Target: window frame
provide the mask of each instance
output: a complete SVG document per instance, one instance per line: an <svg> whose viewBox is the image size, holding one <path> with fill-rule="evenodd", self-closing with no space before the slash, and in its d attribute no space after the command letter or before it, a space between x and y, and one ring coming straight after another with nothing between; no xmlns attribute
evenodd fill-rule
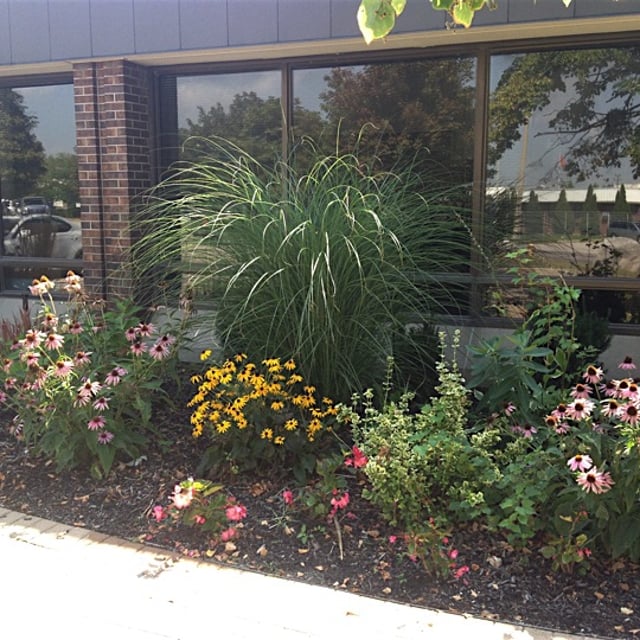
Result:
<svg viewBox="0 0 640 640"><path fill-rule="evenodd" d="M307 56L293 56L281 59L230 61L159 66L154 69L157 87L162 78L169 76L218 74L279 69L281 73L281 99L283 107L283 157L287 157L290 147L293 106L293 74L295 70L364 64L401 62L463 56L474 58L476 66L471 228L476 237L482 237L485 220L485 192L487 185L487 168L491 65L491 58L495 55L528 53L542 51L626 47L637 46L638 36L636 32L594 34L506 39L499 41L484 41L453 45L417 47L333 54L325 53ZM468 316L459 316L458 324L488 327L513 327L514 319L498 318L480 314L481 289L493 283L509 284L511 279L509 275L490 274L481 268L481 257L478 249L472 249L471 267L469 273L454 277L456 282L462 282L470 286L472 313ZM564 278L566 284L585 290L605 290L640 294L640 278L625 278L586 276L568 276ZM626 324L610 323L612 332L619 335L640 335L640 324Z"/></svg>

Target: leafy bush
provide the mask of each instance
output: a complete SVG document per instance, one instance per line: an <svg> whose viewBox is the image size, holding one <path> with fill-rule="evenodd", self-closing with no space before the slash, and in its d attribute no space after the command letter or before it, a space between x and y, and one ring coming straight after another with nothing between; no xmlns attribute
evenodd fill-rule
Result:
<svg viewBox="0 0 640 640"><path fill-rule="evenodd" d="M210 140L210 156L196 163L177 164L164 182L148 195L140 230L142 238L134 250L134 266L144 274L161 272L184 273L185 286L193 291L197 303L208 297L216 304L216 329L227 353L246 352L252 360L260 361L276 354L299 361L302 375L315 383L324 395L347 401L352 390L380 384L379 376L398 336L428 362L428 346L407 332L408 322L430 323L433 312L458 307L439 275L464 269L468 260L470 240L464 212L445 194L426 190L409 168L396 173L371 171L354 155L324 155L300 175L292 167L267 168L236 147L221 140Z"/></svg>
<svg viewBox="0 0 640 640"><path fill-rule="evenodd" d="M238 469L249 469L261 466L290 466L298 478L303 479L314 470L321 442L334 421L337 411L330 398L317 396L315 387L304 383L303 377L297 372L295 362L291 359L283 363L277 358L266 359L259 366L247 360L246 354L240 354L220 365L214 364L201 375L194 376L192 380L199 388L188 404L195 407L191 416L194 437L206 436L211 442L203 461L203 469L227 463ZM212 353L207 350L202 357L206 360Z"/></svg>
<svg viewBox="0 0 640 640"><path fill-rule="evenodd" d="M425 522L432 518L444 524L454 521L469 520L482 514L485 508L484 489L495 481L498 473L488 454L471 444L466 433L469 403L468 392L455 362L448 364L444 352L443 341L443 354L437 366L439 382L436 388L437 395L416 414L409 413L409 396L405 395L397 402L385 402L381 411L373 406L373 393L370 389L361 396L355 395L353 408L342 407L339 418L351 424L355 441L369 460L364 471L371 485L362 494L380 508L385 519L411 536L420 536ZM459 335L454 340L454 352L458 345ZM363 404L363 412L358 411L359 404Z"/></svg>
<svg viewBox="0 0 640 640"><path fill-rule="evenodd" d="M30 287L31 293L39 296L42 307L31 328L12 345L3 365L1 403L14 413L13 431L38 453L53 458L60 469L87 464L95 475L107 475L117 454L135 458L144 450L148 432L153 429L152 402L162 391L161 386L169 371L175 351L175 337L166 333L156 338L154 325L139 321L139 309L127 302L118 302L112 310L99 303L91 303L84 295L79 277L70 272L63 287L69 294L66 313L58 314L52 294L55 284L44 276Z"/></svg>

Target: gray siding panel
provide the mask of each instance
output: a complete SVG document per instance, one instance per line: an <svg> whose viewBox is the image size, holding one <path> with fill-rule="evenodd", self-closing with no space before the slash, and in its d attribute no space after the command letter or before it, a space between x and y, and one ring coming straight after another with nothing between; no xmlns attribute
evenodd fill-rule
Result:
<svg viewBox="0 0 640 640"><path fill-rule="evenodd" d="M13 63L25 63L51 60L49 25L49 8L47 0L23 0L19 2L11 2L9 8L9 24L12 53L11 58Z"/></svg>
<svg viewBox="0 0 640 640"><path fill-rule="evenodd" d="M11 63L11 46L9 24L9 8L7 0L0 0L0 64L7 65Z"/></svg>
<svg viewBox="0 0 640 640"><path fill-rule="evenodd" d="M329 0L279 0L278 9L279 28L278 26L279 42L321 39L329 39L331 34L331 14Z"/></svg>
<svg viewBox="0 0 640 640"><path fill-rule="evenodd" d="M509 4L503 0L502 2L498 2L498 5L495 10L484 9L476 13L472 24L478 26L497 25L505 24L508 22L509 12ZM561 0L556 0L559 4Z"/></svg>
<svg viewBox="0 0 640 640"><path fill-rule="evenodd" d="M180 26L180 40L182 49L216 48L228 46L228 27L227 0L180 0L179 8Z"/></svg>
<svg viewBox="0 0 640 640"><path fill-rule="evenodd" d="M88 57L91 52L90 12L89 3L76 0L50 0L50 12L51 56L53 60L59 60Z"/></svg>
<svg viewBox="0 0 640 640"><path fill-rule="evenodd" d="M231 0L228 5L229 46L235 46L274 43L278 41L278 5L277 0Z"/></svg>
<svg viewBox="0 0 640 640"><path fill-rule="evenodd" d="M93 56L114 55L124 55L134 52L133 0L91 0L90 4L91 14L91 26L92 49Z"/></svg>
<svg viewBox="0 0 640 640"><path fill-rule="evenodd" d="M445 25L446 12L434 10L431 5L425 2L408 2L404 11L398 19L393 33L402 33L426 30L436 30L443 29Z"/></svg>
<svg viewBox="0 0 640 640"><path fill-rule="evenodd" d="M136 53L145 53L180 49L180 34L179 5L178 0L134 0L133 8L134 14L134 40Z"/></svg>
<svg viewBox="0 0 640 640"><path fill-rule="evenodd" d="M548 20L568 19L574 17L575 7L576 0L567 8L561 0L529 0L509 0L509 22L543 21Z"/></svg>
<svg viewBox="0 0 640 640"><path fill-rule="evenodd" d="M576 3L575 12L576 17L582 17L599 16L630 13L640 13L640 0L573 0Z"/></svg>
<svg viewBox="0 0 640 640"><path fill-rule="evenodd" d="M331 37L347 37L360 35L357 23L357 10L359 3L348 0L331 0Z"/></svg>

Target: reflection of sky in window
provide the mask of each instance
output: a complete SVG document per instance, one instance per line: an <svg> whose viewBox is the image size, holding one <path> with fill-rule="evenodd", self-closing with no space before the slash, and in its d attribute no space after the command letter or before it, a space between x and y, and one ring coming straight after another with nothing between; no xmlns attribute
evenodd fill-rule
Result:
<svg viewBox="0 0 640 640"><path fill-rule="evenodd" d="M206 112L212 107L219 103L227 110L236 95L246 92L254 92L261 98L265 99L271 97L280 98L281 94L280 71L263 71L257 72L179 77L177 81L178 113L179 126L184 127L187 123L187 118L197 122L199 106Z"/></svg>
<svg viewBox="0 0 640 640"><path fill-rule="evenodd" d="M36 136L44 146L46 153L50 155L60 153L74 153L76 142L74 101L73 86L69 85L55 85L36 87L19 88L14 90L23 96L28 115L36 116L38 122L34 132Z"/></svg>
<svg viewBox="0 0 640 640"><path fill-rule="evenodd" d="M568 156L572 144L571 135L554 132L549 125L549 120L570 101L575 99L575 94L571 89L571 83L567 80L567 91L563 92L557 91L551 94L549 104L533 113L527 126L523 125L519 127L520 139L514 142L512 148L505 151L495 167L497 173L491 180L492 185L502 185L515 186L520 175L524 175L523 191L539 188L555 188L570 185L579 187L591 184L595 186L607 186L634 182L632 170L628 158L621 158L620 167L600 168L601 175L591 175L584 181L580 181L564 172L560 166L561 158ZM491 63L490 90L494 91L504 71L523 54L492 56ZM596 103L596 109L608 110L615 104L610 100L610 96L604 95ZM526 139L526 158L522 158Z"/></svg>

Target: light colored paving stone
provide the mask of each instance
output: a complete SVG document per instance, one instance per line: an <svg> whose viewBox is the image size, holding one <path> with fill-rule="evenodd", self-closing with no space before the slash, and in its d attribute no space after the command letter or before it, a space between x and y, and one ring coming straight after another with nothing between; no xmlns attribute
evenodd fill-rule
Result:
<svg viewBox="0 0 640 640"><path fill-rule="evenodd" d="M324 640L346 638L373 640L455 640L461 636L480 640L575 640L576 636L567 636L366 598L354 594L266 576L178 557L166 552L98 534L0 511L0 556L3 560L0 584L0 637L12 640L42 639L53 640L198 640L220 638L227 640Z"/></svg>

